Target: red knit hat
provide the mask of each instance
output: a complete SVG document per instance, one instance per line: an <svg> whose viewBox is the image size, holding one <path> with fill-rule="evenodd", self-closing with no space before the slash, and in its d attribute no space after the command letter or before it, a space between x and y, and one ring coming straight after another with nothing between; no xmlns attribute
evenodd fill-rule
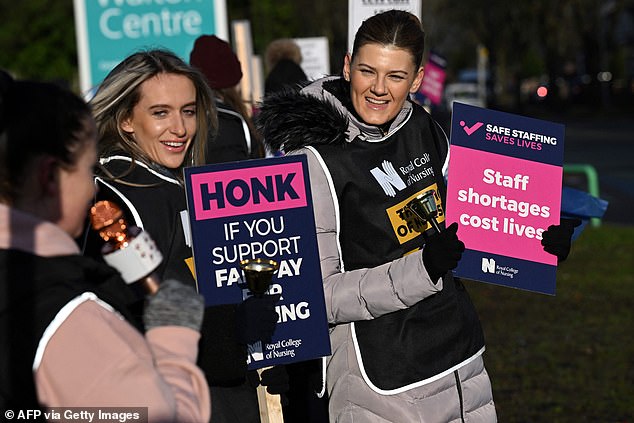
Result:
<svg viewBox="0 0 634 423"><path fill-rule="evenodd" d="M242 79L242 74L240 62L228 43L220 39L214 35L202 35L195 40L194 46L190 54L190 64L200 70L205 76L211 89L221 89L234 86Z"/></svg>

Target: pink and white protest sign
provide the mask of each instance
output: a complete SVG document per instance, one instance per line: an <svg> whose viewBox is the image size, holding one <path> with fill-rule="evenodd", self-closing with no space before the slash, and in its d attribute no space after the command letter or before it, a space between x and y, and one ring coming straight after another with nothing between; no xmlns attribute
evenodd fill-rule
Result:
<svg viewBox="0 0 634 423"><path fill-rule="evenodd" d="M447 223L459 222L458 235L468 248L454 273L460 277L551 294L555 292L556 257L544 251L541 243L542 235L549 225L559 223L561 199L564 126L558 124L470 106L458 103L454 107L452 126L446 214Z"/></svg>

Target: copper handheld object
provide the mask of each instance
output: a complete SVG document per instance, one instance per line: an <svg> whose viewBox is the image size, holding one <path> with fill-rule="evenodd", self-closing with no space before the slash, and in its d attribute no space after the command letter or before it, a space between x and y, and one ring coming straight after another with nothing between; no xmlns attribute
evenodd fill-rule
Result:
<svg viewBox="0 0 634 423"><path fill-rule="evenodd" d="M127 283L136 282L128 276L129 267L134 269L133 274L137 274L139 278L135 278L143 287L148 294L153 294L158 291L160 280L154 271L162 259L160 252L156 248L150 237L135 226L129 226L123 217L123 212L116 204L110 201L104 200L93 205L90 210L91 227L98 232L100 236L106 243L102 249L102 253L106 262L119 270ZM152 267L146 274L138 275L139 272L144 273L143 268ZM130 254L117 255L117 253L127 253L126 248L130 248ZM130 244L135 242L138 243L133 248ZM149 252L143 251L149 248Z"/></svg>

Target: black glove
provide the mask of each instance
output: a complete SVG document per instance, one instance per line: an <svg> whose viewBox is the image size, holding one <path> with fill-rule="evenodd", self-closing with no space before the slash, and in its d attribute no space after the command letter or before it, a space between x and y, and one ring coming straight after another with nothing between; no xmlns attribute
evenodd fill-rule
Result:
<svg viewBox="0 0 634 423"><path fill-rule="evenodd" d="M289 377L284 365L277 365L264 369L260 374L260 381L261 385L265 386L268 393L273 394L283 394L289 391Z"/></svg>
<svg viewBox="0 0 634 423"><path fill-rule="evenodd" d="M559 225L550 225L547 230L543 232L541 243L544 248L544 251L557 256L559 263L565 260L569 254L571 246L571 239L574 232L574 228L578 226L582 223L580 219L575 218L569 219L561 217Z"/></svg>
<svg viewBox="0 0 634 423"><path fill-rule="evenodd" d="M197 364L205 373L209 386L219 386L224 387L243 385L247 372L247 345L237 341L235 327L237 304L206 306L202 325Z"/></svg>
<svg viewBox="0 0 634 423"><path fill-rule="evenodd" d="M143 313L143 320L146 330L160 326L184 326L199 331L203 320L204 304L204 298L192 287L173 279L169 279L161 282L159 289L156 294L149 297Z"/></svg>
<svg viewBox="0 0 634 423"><path fill-rule="evenodd" d="M275 295L265 295L261 297L250 297L238 305L236 312L236 334L238 341L246 344L250 344L259 341L267 342L271 339L279 316L275 310L275 305L281 297L280 293Z"/></svg>
<svg viewBox="0 0 634 423"><path fill-rule="evenodd" d="M289 376L285 365L277 365L263 369L259 374L258 371L248 371L247 378L249 383L253 388L257 388L260 384L265 387L268 393L274 395L280 395L280 401L283 406L288 405L288 399L286 395L290 387Z"/></svg>
<svg viewBox="0 0 634 423"><path fill-rule="evenodd" d="M431 279L434 283L448 271L456 267L465 249L464 243L458 239L457 234L458 224L455 222L441 232L433 235L428 238L423 249L423 262Z"/></svg>

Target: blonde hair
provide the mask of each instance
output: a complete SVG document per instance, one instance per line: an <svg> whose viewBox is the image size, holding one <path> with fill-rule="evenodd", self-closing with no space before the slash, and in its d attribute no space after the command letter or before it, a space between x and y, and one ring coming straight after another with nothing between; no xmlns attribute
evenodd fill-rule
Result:
<svg viewBox="0 0 634 423"><path fill-rule="evenodd" d="M125 59L111 71L100 85L94 97L90 102L97 125L99 157L103 157L119 150L127 152L135 160L150 164L154 163L131 136L121 129L121 123L131 116L134 106L139 102L141 94L140 87L144 82L161 73L184 75L193 82L196 91L197 129L182 166L205 164L205 145L208 133L217 130L217 116L212 94L203 75L196 69L190 66L169 50L154 49L135 53Z"/></svg>

